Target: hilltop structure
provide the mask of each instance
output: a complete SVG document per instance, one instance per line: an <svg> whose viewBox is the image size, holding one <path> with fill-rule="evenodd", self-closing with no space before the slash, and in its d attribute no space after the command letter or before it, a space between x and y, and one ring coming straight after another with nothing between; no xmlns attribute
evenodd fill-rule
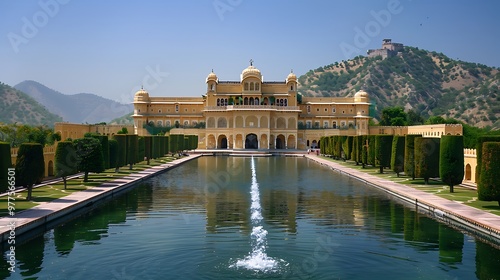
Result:
<svg viewBox="0 0 500 280"><path fill-rule="evenodd" d="M142 88L134 95L134 114L133 114L135 133L141 136L149 134L146 126L192 128L204 123L204 128L196 129L199 141L198 149L304 149L317 147L320 136L339 135L363 135L368 133L369 109L369 100L368 93L359 90L353 97L303 97L297 90L297 76L291 71L283 81L264 81L261 71L251 64L241 72L240 81L221 81L213 71L206 78L206 93L201 97L150 97L148 92Z"/></svg>
<svg viewBox="0 0 500 280"><path fill-rule="evenodd" d="M400 43L393 43L391 39L383 39L382 45L382 49L369 49L367 52L368 57L382 56L383 59L395 56L404 49L404 45Z"/></svg>

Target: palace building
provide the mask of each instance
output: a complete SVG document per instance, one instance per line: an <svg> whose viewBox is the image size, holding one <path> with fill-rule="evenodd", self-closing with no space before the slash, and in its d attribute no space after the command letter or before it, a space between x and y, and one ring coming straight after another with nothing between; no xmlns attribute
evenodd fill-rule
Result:
<svg viewBox="0 0 500 280"><path fill-rule="evenodd" d="M297 77L292 71L283 81L265 81L259 69L255 68L251 60L249 66L241 72L240 81L221 81L213 71L206 78L206 93L200 97L150 97L148 92L142 88L135 94L133 116L135 133L141 136L150 134L146 128L147 125L157 127L179 127L171 130L169 134L197 134L199 142L198 149L305 149L317 147L320 137L334 135L368 135L369 107L369 98L367 92L359 91L352 97L303 97L297 90Z"/></svg>

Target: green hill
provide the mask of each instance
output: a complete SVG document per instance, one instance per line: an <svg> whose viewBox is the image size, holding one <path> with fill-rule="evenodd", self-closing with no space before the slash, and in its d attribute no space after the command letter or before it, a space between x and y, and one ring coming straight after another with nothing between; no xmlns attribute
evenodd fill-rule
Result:
<svg viewBox="0 0 500 280"><path fill-rule="evenodd" d="M132 114L134 113L130 113L118 118L116 118L110 121L110 124L120 124L124 125L131 124L135 123L133 121Z"/></svg>
<svg viewBox="0 0 500 280"><path fill-rule="evenodd" d="M0 82L0 123L10 124L14 122L31 125L45 125L53 127L54 123L62 121L61 117L50 112L43 106L26 94L10 86Z"/></svg>
<svg viewBox="0 0 500 280"><path fill-rule="evenodd" d="M412 109L424 117L439 116L461 120L468 124L480 127L490 126L495 129L500 129L500 73L499 69L480 64L454 60L441 53L432 52L412 47L405 47L403 51L396 56L385 58L359 56L347 61L338 62L312 70L299 77L299 91L306 96L351 96L361 88L370 94L371 102L376 105L376 112L380 112L385 106L401 106L408 110Z"/></svg>

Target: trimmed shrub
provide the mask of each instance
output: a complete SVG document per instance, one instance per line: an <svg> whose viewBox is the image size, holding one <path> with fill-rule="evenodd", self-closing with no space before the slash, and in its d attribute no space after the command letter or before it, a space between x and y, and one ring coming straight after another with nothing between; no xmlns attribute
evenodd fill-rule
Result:
<svg viewBox="0 0 500 280"><path fill-rule="evenodd" d="M153 157L151 157L155 159L159 157L160 157L160 140L159 136L152 136L152 145Z"/></svg>
<svg viewBox="0 0 500 280"><path fill-rule="evenodd" d="M145 154L144 154L147 159L147 163L148 165L150 164L150 160L152 156L152 137L150 136L144 136L145 152Z"/></svg>
<svg viewBox="0 0 500 280"><path fill-rule="evenodd" d="M461 183L463 179L464 175L464 157L463 153L464 145L464 141L463 136L459 135L455 136L447 135L442 135L440 142L440 157L439 172L441 180L445 183L450 187L450 192L454 192L453 186Z"/></svg>
<svg viewBox="0 0 500 280"><path fill-rule="evenodd" d="M109 141L108 139L109 158L110 164L109 168L115 168L117 167L118 155L118 141L114 139L110 139Z"/></svg>
<svg viewBox="0 0 500 280"><path fill-rule="evenodd" d="M361 144L362 149L361 152L361 157L362 167L364 168L368 163L368 145L367 147L368 141L368 137L367 135L363 135L361 139L362 139Z"/></svg>
<svg viewBox="0 0 500 280"><path fill-rule="evenodd" d="M184 135L182 134L175 135L175 134L169 136L169 144L170 152L172 153L176 153L184 150Z"/></svg>
<svg viewBox="0 0 500 280"><path fill-rule="evenodd" d="M115 172L118 172L120 167L124 166L127 162L126 163L127 155L127 136L124 134L117 134L113 136L113 139L117 141L117 156L115 168Z"/></svg>
<svg viewBox="0 0 500 280"><path fill-rule="evenodd" d="M500 142L484 142L482 148L482 154L481 175L477 185L478 195L478 199L484 201L498 201L500 207Z"/></svg>
<svg viewBox="0 0 500 280"><path fill-rule="evenodd" d="M19 147L16 163L16 180L17 185L24 186L27 188L28 192L27 196L27 200L32 200L32 191L33 185L37 182L41 181L44 175L45 170L45 166L43 152L43 148L41 144L37 143L24 143Z"/></svg>
<svg viewBox="0 0 500 280"><path fill-rule="evenodd" d="M93 137L99 140L101 144L103 156L103 164L105 169L110 168L109 156L109 152L108 137L103 135L94 135L90 136Z"/></svg>
<svg viewBox="0 0 500 280"><path fill-rule="evenodd" d="M73 142L77 156L77 166L78 170L84 172L84 182L88 182L88 172L94 172L99 173L104 171L102 149L100 141L95 138L91 137L86 137L84 138L77 139Z"/></svg>
<svg viewBox="0 0 500 280"><path fill-rule="evenodd" d="M415 162L415 176L420 178L424 178L425 183L428 184L430 178L439 177L439 164L440 138L430 138L416 137L415 140L414 152Z"/></svg>
<svg viewBox="0 0 500 280"><path fill-rule="evenodd" d="M380 171L379 171L382 175L383 171L383 167L391 167L391 157L392 149L393 135L376 135L375 138L375 146L376 164L380 167Z"/></svg>
<svg viewBox="0 0 500 280"><path fill-rule="evenodd" d="M477 163L476 168L476 172L475 176L476 178L476 182L480 181L481 168L482 164L482 153L483 143L486 142L500 142L500 136L481 136L477 138L476 151Z"/></svg>
<svg viewBox="0 0 500 280"><path fill-rule="evenodd" d="M411 177L413 181L415 178L415 165L414 154L415 146L414 139L418 137L423 137L420 135L406 135L405 138L405 142L404 163L404 169L405 175Z"/></svg>
<svg viewBox="0 0 500 280"><path fill-rule="evenodd" d="M4 192L8 190L9 189L8 182L8 169L12 167L11 156L11 148L9 143L1 142L0 143L0 192Z"/></svg>
<svg viewBox="0 0 500 280"><path fill-rule="evenodd" d="M347 139L347 145L346 158L347 160L351 160L352 158L353 144L354 140L354 136L348 136Z"/></svg>
<svg viewBox="0 0 500 280"><path fill-rule="evenodd" d="M404 167L405 143L405 138L404 136L394 135L393 140L392 146L391 161L391 168L397 175L397 177L399 177L399 173L404 171Z"/></svg>
<svg viewBox="0 0 500 280"><path fill-rule="evenodd" d="M132 170L133 168L133 164L137 163L138 151L138 135L132 134L128 134L130 135L126 135L127 139L127 164L129 164L129 169Z"/></svg>
<svg viewBox="0 0 500 280"><path fill-rule="evenodd" d="M376 167L376 159L375 161L376 156L376 152L375 135L368 135L368 148L367 146L368 152L368 162L366 162L374 167Z"/></svg>
<svg viewBox="0 0 500 280"><path fill-rule="evenodd" d="M144 160L145 154L145 142L144 137L140 136L138 138L138 152L137 156L136 163L142 162Z"/></svg>
<svg viewBox="0 0 500 280"><path fill-rule="evenodd" d="M67 186L67 176L72 175L78 172L77 167L77 157L75 147L71 141L61 141L63 142L58 142L55 154L55 176L63 178L64 188L65 190Z"/></svg>

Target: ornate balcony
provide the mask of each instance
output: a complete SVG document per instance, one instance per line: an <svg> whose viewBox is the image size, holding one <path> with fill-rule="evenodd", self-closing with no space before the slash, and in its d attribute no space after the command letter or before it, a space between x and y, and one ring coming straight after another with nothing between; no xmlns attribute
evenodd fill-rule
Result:
<svg viewBox="0 0 500 280"><path fill-rule="evenodd" d="M246 111L250 110L251 111L290 111L301 112L301 110L299 106L285 106L265 105L230 105L226 106L206 106L204 109L205 112L212 111Z"/></svg>

